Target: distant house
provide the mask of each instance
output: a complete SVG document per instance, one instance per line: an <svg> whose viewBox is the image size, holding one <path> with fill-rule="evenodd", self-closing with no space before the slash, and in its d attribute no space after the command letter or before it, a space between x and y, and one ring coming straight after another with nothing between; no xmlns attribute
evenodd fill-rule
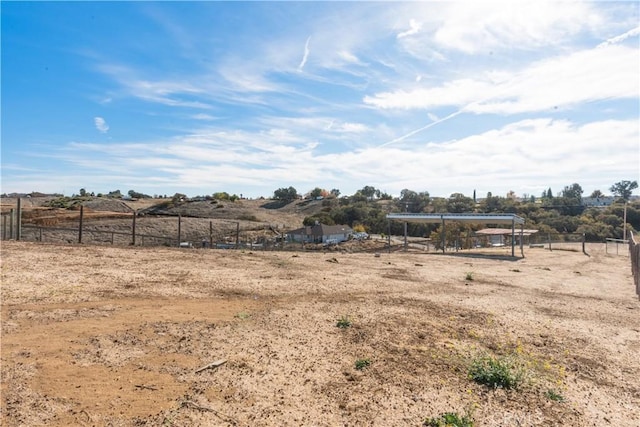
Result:
<svg viewBox="0 0 640 427"><path fill-rule="evenodd" d="M336 244L348 240L353 231L348 225L327 225L319 223L312 226L307 226L287 232L287 240L293 242Z"/></svg>
<svg viewBox="0 0 640 427"><path fill-rule="evenodd" d="M604 207L609 206L615 202L616 198L612 196L604 196L600 197L582 197L582 205L586 207Z"/></svg>

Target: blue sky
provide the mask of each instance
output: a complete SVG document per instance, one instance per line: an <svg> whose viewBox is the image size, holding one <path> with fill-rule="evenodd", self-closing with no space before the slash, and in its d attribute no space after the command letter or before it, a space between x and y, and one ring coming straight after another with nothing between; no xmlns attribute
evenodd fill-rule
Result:
<svg viewBox="0 0 640 427"><path fill-rule="evenodd" d="M131 189L150 194L184 193L191 196L225 191L250 197L271 196L276 188L293 186L302 194L318 186L351 194L368 184L396 196L405 188L445 197L453 192L504 195L509 191L538 196L549 187L555 192L577 181L587 194L598 188L605 193L617 180L640 180L640 7L638 2L465 2L2 2L2 148L2 192L57 192L69 195L84 188L95 193Z"/></svg>

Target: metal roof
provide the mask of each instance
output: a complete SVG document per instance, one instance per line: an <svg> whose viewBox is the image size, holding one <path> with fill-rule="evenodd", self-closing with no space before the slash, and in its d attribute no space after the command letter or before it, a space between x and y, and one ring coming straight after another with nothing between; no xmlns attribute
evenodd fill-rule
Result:
<svg viewBox="0 0 640 427"><path fill-rule="evenodd" d="M507 235L512 233L512 228L484 228L486 229L479 230L474 233L477 235ZM532 229L523 229L521 233L524 236L529 236L538 232L540 230Z"/></svg>
<svg viewBox="0 0 640 427"><path fill-rule="evenodd" d="M443 221L453 221L484 224L524 224L525 220L521 217L514 214L494 214L472 213L435 213L431 214L421 213L394 213L386 215L387 219L394 220L399 220L405 222L440 223Z"/></svg>

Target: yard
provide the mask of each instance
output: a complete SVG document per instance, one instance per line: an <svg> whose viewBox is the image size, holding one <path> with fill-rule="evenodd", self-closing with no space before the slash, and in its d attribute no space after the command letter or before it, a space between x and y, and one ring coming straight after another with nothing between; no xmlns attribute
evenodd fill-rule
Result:
<svg viewBox="0 0 640 427"><path fill-rule="evenodd" d="M2 407L0 424L8 426L67 426L71 425L150 426L421 426L425 420L450 412L472 416L476 426L640 426L640 304L633 285L628 257L605 254L604 245L588 245L589 257L580 252L525 249L525 259L510 260L464 254L299 252L278 252L67 245L3 242L1 248L2 278ZM507 362L520 381L514 388L492 388L470 379L470 367L485 356Z"/></svg>

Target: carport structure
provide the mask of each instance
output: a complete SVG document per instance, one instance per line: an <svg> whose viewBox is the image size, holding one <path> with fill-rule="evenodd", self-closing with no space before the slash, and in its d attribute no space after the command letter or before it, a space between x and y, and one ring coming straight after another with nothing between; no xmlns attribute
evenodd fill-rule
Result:
<svg viewBox="0 0 640 427"><path fill-rule="evenodd" d="M515 246L516 224L520 226L519 234L521 255L524 257L523 245L524 219L514 214L494 214L472 213L434 213L430 214L422 213L391 213L386 216L388 220L401 221L405 223L405 243L407 238L407 229L406 224L410 222L429 223L440 223L444 232L447 223L445 222L450 221L475 224L494 225L511 225L511 256L515 257ZM442 250L445 253L445 242L446 232L441 233L443 241Z"/></svg>

